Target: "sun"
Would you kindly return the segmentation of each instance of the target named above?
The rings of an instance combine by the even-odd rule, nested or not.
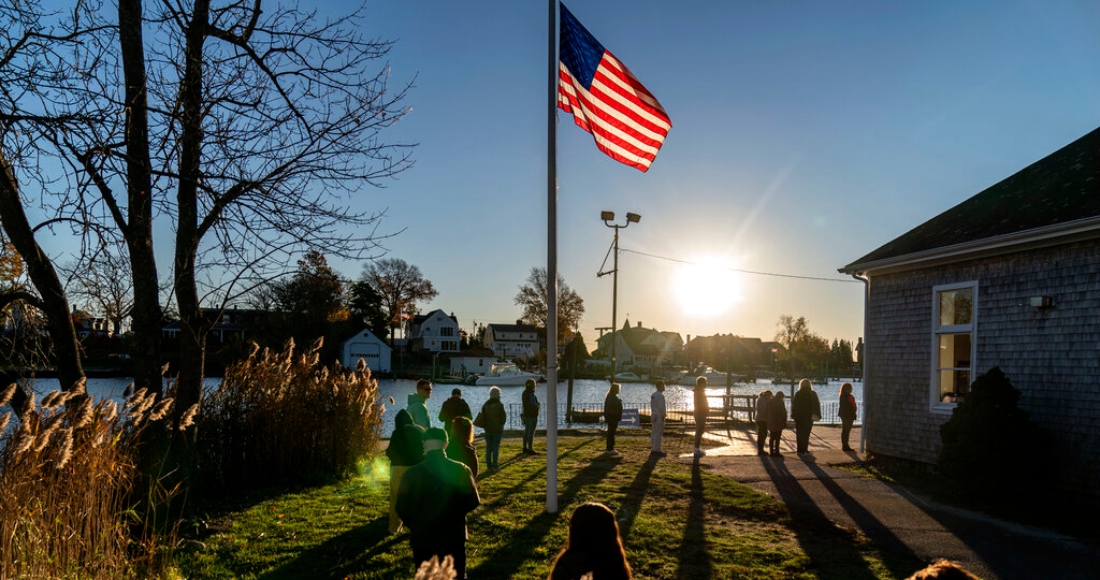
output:
[[[740,296],[740,283],[738,274],[727,260],[713,257],[709,257],[694,261],[681,267],[675,276],[673,282],[673,291],[685,314],[692,316],[711,316],[723,314],[731,309]]]

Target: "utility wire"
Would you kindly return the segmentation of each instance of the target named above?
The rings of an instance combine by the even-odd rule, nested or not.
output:
[[[819,277],[784,274],[752,271],[734,268],[728,268],[727,270],[740,273],[776,277],[799,279],[841,283],[861,283],[857,280],[851,279],[839,279]],[[652,254],[620,247],[620,252],[627,252],[661,260],[690,265],[701,265],[699,263]]]

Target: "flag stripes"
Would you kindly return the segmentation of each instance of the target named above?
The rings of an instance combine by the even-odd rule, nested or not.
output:
[[[608,51],[561,5],[561,34],[558,107],[573,115],[576,124],[593,135],[598,148],[613,159],[645,171],[650,167],[671,126],[669,117],[655,97],[641,84],[631,71]]]

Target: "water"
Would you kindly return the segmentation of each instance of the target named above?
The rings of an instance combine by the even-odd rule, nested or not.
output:
[[[382,431],[385,437],[392,432],[394,418],[398,410],[406,407],[408,394],[415,392],[416,380],[402,379],[379,380],[379,401],[385,406]],[[489,386],[435,384],[427,406],[434,425],[439,426],[438,415],[442,402],[449,397],[453,388],[459,388],[475,416],[488,397]],[[610,383],[604,380],[575,380],[573,399],[575,408],[602,406]],[[87,382],[88,390],[96,399],[109,398],[122,402],[125,388],[132,382],[131,378],[90,378]],[[655,389],[650,383],[623,383],[620,395],[625,408],[648,409],[651,394]],[[500,387],[502,400],[508,413],[508,429],[522,429],[519,416],[523,386]],[[835,421],[835,406],[843,380],[835,380],[825,384],[814,384],[823,407],[823,420]],[[665,396],[668,409],[693,409],[693,392],[688,386],[675,384],[666,386]],[[734,384],[729,392],[735,395],[754,395],[766,389],[774,391],[780,389],[787,395],[791,395],[790,384],[773,385],[770,381],[763,379],[754,384]],[[36,379],[33,385],[38,401],[47,393],[58,388],[58,379]],[[536,395],[543,406],[538,428],[545,428],[545,418],[547,407],[547,383],[540,383],[536,388]],[[564,411],[567,398],[568,383],[562,380],[557,387],[557,400],[559,411],[559,421],[564,421]],[[726,393],[726,386],[712,386],[707,390],[712,406],[721,406],[721,395]],[[862,382],[853,382],[853,394],[862,411]],[[209,388],[215,388],[220,379],[210,378],[205,381]]]

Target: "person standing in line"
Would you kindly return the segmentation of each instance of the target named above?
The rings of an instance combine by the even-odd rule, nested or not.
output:
[[[706,454],[702,447],[702,439],[706,429],[706,422],[709,415],[709,403],[706,392],[707,384],[707,378],[704,376],[699,376],[696,380],[694,391],[694,397],[695,443],[694,455],[698,457]]]
[[[523,438],[522,442],[523,446],[523,452],[526,454],[538,454],[533,448],[533,441],[538,419],[539,412],[541,405],[535,393],[536,381],[533,379],[528,379],[525,383],[525,389],[522,395],[522,412],[521,416],[524,427]]]
[[[406,408],[410,415],[414,423],[425,429],[431,428],[431,420],[426,405],[426,401],[431,395],[433,387],[431,382],[426,379],[419,379],[416,384],[416,392],[408,395]]]
[[[841,387],[839,398],[839,408],[838,415],[842,422],[842,430],[841,434],[842,446],[842,451],[853,451],[849,444],[850,434],[855,420],[857,416],[857,407],[856,402],[852,394],[853,386],[851,382],[844,382]]]
[[[472,474],[476,478],[479,471],[479,464],[476,451],[473,445],[473,425],[469,418],[458,416],[453,419],[451,434],[448,438],[448,442],[445,452],[448,458],[461,462],[469,468]]]
[[[423,440],[423,429],[414,424],[410,415],[406,409],[400,409],[395,416],[395,428],[390,437],[386,450],[386,454],[391,463],[390,474],[390,497],[389,530],[391,534],[399,532],[402,525],[401,520],[395,510],[396,500],[400,482],[408,468],[422,461],[424,453]]]
[[[609,455],[618,455],[619,453],[615,448],[615,437],[619,423],[622,419],[623,409],[622,399],[618,396],[621,389],[620,383],[611,383],[610,387],[605,397],[604,408],[604,415],[607,427],[605,453]]]
[[[663,438],[665,422],[667,411],[665,398],[663,393],[665,389],[665,385],[664,381],[658,380],[655,384],[655,390],[651,395],[650,410],[651,408],[651,454],[665,455],[662,449]]]
[[[797,450],[799,454],[809,453],[808,447],[813,423],[821,418],[821,411],[819,398],[812,388],[812,382],[808,379],[804,378],[800,380],[799,387],[792,400],[791,415],[795,423],[796,432]]]
[[[451,393],[450,397],[442,403],[438,418],[442,422],[444,427],[448,432],[449,439],[453,440],[453,436],[451,431],[452,425],[452,420],[457,417],[465,417],[473,421],[473,416],[471,410],[467,402],[462,398],[462,394],[460,388],[454,388]]]
[[[623,547],[615,515],[609,508],[601,504],[589,502],[580,505],[572,512],[566,542],[556,559],[547,580],[580,580],[585,577],[601,580],[631,580],[632,572]]]
[[[407,470],[401,480],[396,505],[397,513],[410,531],[409,539],[414,559],[414,570],[434,556],[442,559],[449,555],[454,558],[454,569],[458,580],[465,579],[466,558],[465,547],[467,539],[466,514],[480,506],[480,499],[474,478],[469,468],[461,463],[448,458],[443,454],[447,443],[446,430],[433,427],[426,432],[424,441],[425,457],[423,461]]]
[[[780,455],[782,433],[786,426],[788,416],[785,404],[783,391],[777,391],[767,406],[768,429],[770,434],[769,441],[769,454],[774,457]]]
[[[492,386],[489,391],[489,398],[483,405],[478,415],[480,424],[474,424],[484,429],[486,445],[486,465],[489,470],[495,470],[499,468],[499,450],[504,429],[507,420],[505,408],[500,399],[501,392],[498,387]]]
[[[768,431],[768,420],[767,407],[772,398],[772,394],[770,390],[764,390],[759,395],[756,403],[755,412],[755,420],[757,427],[757,441],[758,455],[766,455],[764,448],[767,439]]]

